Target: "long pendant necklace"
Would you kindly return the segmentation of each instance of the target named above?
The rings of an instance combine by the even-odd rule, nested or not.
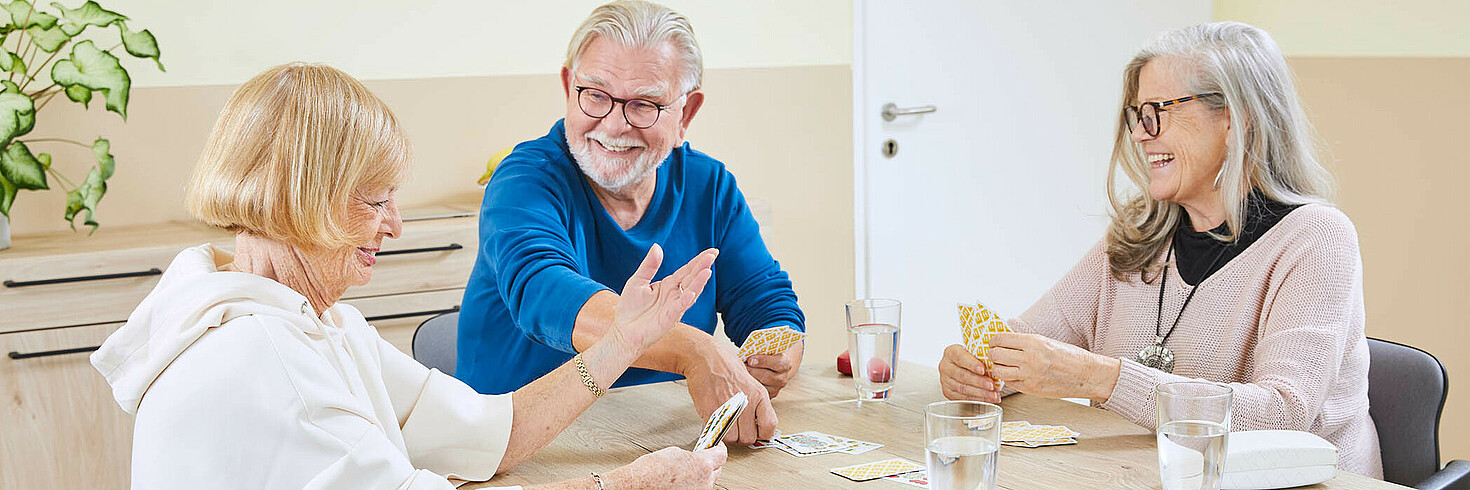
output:
[[[1163,344],[1178,325],[1184,311],[1204,280],[1193,288],[1187,296],[1175,320],[1169,329],[1161,334],[1157,333],[1161,327],[1162,306],[1169,268],[1167,260],[1162,277],[1158,300],[1158,309],[1156,315],[1156,339],[1154,343],[1147,346],[1138,353],[1136,361],[1145,366],[1171,373],[1174,367],[1175,359],[1174,353]],[[1224,254],[1226,249],[1222,249],[1206,269],[1206,278],[1210,271]],[[1174,244],[1171,240],[1168,256],[1173,256]]]

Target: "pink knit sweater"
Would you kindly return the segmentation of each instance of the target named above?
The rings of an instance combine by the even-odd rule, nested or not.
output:
[[[1122,360],[1121,374],[1109,400],[1100,405],[1144,427],[1156,427],[1155,387],[1161,383],[1197,379],[1228,383],[1235,389],[1232,430],[1286,429],[1310,431],[1339,447],[1339,469],[1380,478],[1382,474],[1377,434],[1368,412],[1368,351],[1365,338],[1361,262],[1355,228],[1347,217],[1333,206],[1307,205],[1294,210],[1238,256],[1203,281],[1176,328],[1164,344],[1176,354],[1173,375],[1134,362],[1137,352],[1154,342],[1159,283],[1121,282],[1112,278],[1102,242],[1093,248],[1065,277],[1011,325],[1018,331],[1038,333]],[[1166,331],[1191,289],[1171,265],[1162,307]]]

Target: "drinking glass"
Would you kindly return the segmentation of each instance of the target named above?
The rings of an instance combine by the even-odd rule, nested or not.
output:
[[[925,434],[927,471],[931,490],[995,490],[997,465],[1002,423],[1002,408],[996,405],[975,401],[944,401],[928,404],[925,408]]]
[[[849,358],[859,402],[866,401],[885,401],[896,377],[896,357],[899,339],[901,305],[898,300],[875,298],[851,300],[845,304],[849,345]]]
[[[1227,435],[1230,429],[1233,389],[1226,385],[1191,381],[1160,384],[1156,390],[1156,398],[1158,422],[1157,439],[1161,479],[1164,490],[1219,490],[1221,483],[1221,475],[1227,448]]]

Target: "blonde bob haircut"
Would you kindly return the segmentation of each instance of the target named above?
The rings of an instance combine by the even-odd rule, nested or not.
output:
[[[682,64],[679,76],[680,93],[687,93],[698,89],[702,82],[702,54],[689,21],[686,17],[664,6],[641,0],[620,0],[597,7],[573,34],[563,67],[575,73],[581,56],[594,40],[605,37],[627,48],[654,48],[668,42],[680,56]]]
[[[1190,94],[1221,93],[1223,97],[1205,97],[1198,102],[1213,110],[1228,110],[1230,119],[1226,156],[1215,182],[1225,210],[1227,233],[1210,235],[1223,243],[1237,240],[1246,214],[1246,198],[1252,191],[1284,204],[1330,203],[1336,188],[1333,179],[1315,158],[1314,133],[1299,100],[1291,73],[1275,41],[1263,30],[1238,22],[1218,22],[1190,26],[1166,31],[1139,52],[1125,67],[1121,108],[1136,105],[1140,74],[1147,62],[1163,58],[1189,70]],[[1144,273],[1162,252],[1185,213],[1179,204],[1154,200],[1146,193],[1149,183],[1149,165],[1138,144],[1131,140],[1127,123],[1119,118],[1107,181],[1107,193],[1111,207],[1111,221],[1105,241],[1112,276],[1126,282],[1137,272],[1146,283],[1153,280]],[[1119,170],[1133,183],[1133,189],[1120,189],[1117,182]]]
[[[186,192],[185,203],[189,213],[205,223],[239,233],[246,233],[305,248],[334,248],[358,246],[344,226],[348,207],[358,192],[397,188],[407,177],[412,150],[392,111],[360,82],[343,72],[327,65],[297,62],[274,67],[242,84],[225,104],[201,155]]]

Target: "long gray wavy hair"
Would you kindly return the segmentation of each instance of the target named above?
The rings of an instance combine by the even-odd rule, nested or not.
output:
[[[1142,49],[1125,67],[1120,115],[1124,107],[1136,106],[1140,72],[1152,59],[1167,58],[1193,70],[1190,94],[1218,92],[1224,97],[1207,97],[1197,102],[1215,110],[1229,109],[1230,127],[1227,137],[1227,152],[1217,183],[1226,214],[1227,234],[1210,234],[1220,241],[1235,241],[1244,222],[1246,196],[1253,190],[1275,201],[1289,204],[1330,203],[1335,192],[1335,182],[1315,156],[1313,131],[1298,98],[1291,73],[1275,41],[1262,29],[1238,22],[1216,22],[1168,30]],[[1185,212],[1179,204],[1151,199],[1146,190],[1149,185],[1149,167],[1140,146],[1131,140],[1127,124],[1120,116],[1107,179],[1111,221],[1105,241],[1112,276],[1123,282],[1136,276],[1149,283],[1155,279],[1148,276],[1150,264],[1162,251]],[[1134,184],[1132,188],[1118,185],[1119,170]]]

